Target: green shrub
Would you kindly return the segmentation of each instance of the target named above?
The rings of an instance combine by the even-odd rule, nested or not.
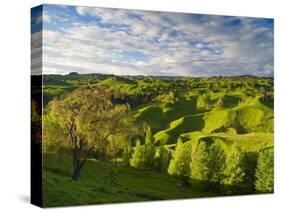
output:
[[[206,142],[199,142],[199,143],[196,148],[196,150],[192,153],[190,167],[191,171],[190,182],[191,186],[200,190],[206,190],[209,179],[209,175],[210,171],[209,166],[209,154],[207,150],[207,147]]]
[[[169,165],[168,169],[168,173],[173,176],[184,177],[188,177],[190,174],[190,165],[189,167],[190,159],[190,150],[189,146],[185,146],[180,137],[179,137],[177,141],[176,149],[172,155],[172,158]]]
[[[257,162],[257,152],[246,152],[245,155],[244,160],[244,164],[245,176],[243,190],[244,193],[255,193],[255,183],[256,177],[255,177]]]
[[[145,151],[145,156],[144,154],[145,160],[145,167],[153,167],[154,161],[155,150],[154,143],[154,139],[151,130],[152,129],[148,126],[146,130],[145,147],[144,145]]]
[[[170,152],[168,149],[163,146],[160,146],[156,151],[154,158],[154,166],[156,170],[162,173],[167,173],[167,171],[171,157]]]
[[[267,193],[273,192],[274,188],[274,153],[273,149],[267,149],[259,152],[257,167],[256,170],[256,181],[255,183],[256,189],[258,192]]]
[[[130,161],[130,165],[133,167],[140,168],[152,168],[154,164],[155,146],[154,148],[153,138],[151,130],[151,129],[148,125],[146,132],[145,144],[143,145],[141,145],[139,139],[137,142],[134,152]]]
[[[137,140],[136,145],[134,151],[133,155],[132,153],[132,158],[130,160],[130,164],[132,167],[141,168],[145,166],[145,150],[144,146],[141,145],[140,140]]]
[[[241,193],[241,185],[242,187],[245,179],[245,173],[244,164],[245,154],[241,147],[234,143],[231,147],[226,159],[226,167],[224,171],[224,178],[222,182],[224,185],[226,194],[230,194]]]
[[[210,147],[209,152],[209,162],[208,166],[209,170],[209,180],[213,185],[213,189],[218,190],[220,189],[220,185],[223,179],[223,170],[225,169],[226,163],[225,165],[226,156],[225,152],[222,148],[220,144],[218,142],[214,142]]]

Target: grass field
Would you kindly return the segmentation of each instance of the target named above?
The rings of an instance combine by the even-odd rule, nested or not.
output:
[[[182,180],[176,179],[152,170],[139,170],[117,163],[92,160],[87,161],[86,166],[80,181],[75,182],[69,177],[72,169],[71,158],[64,156],[57,156],[50,154],[44,156],[44,172],[43,179],[44,207],[66,206],[73,205],[131,202],[153,200],[162,200],[188,198],[216,196],[212,193],[194,191],[189,189],[184,185]]]
[[[45,143],[53,145],[44,149],[43,168],[43,185],[44,207],[127,202],[204,197],[225,195],[224,191],[214,192],[210,188],[207,193],[188,185],[188,177],[175,178],[169,175],[167,168],[176,151],[177,141],[181,138],[185,147],[191,145],[196,148],[199,143],[206,142],[208,152],[212,143],[219,142],[227,156],[234,144],[238,144],[251,158],[252,162],[250,175],[245,177],[250,188],[249,193],[256,193],[254,186],[257,156],[260,151],[274,146],[274,139],[273,88],[272,79],[251,77],[201,78],[166,78],[131,76],[124,77],[107,75],[81,75],[77,74],[57,77],[51,75],[46,78],[44,89],[44,108],[48,112],[56,107],[50,108],[48,103],[56,103],[77,88],[83,89],[84,93],[90,90],[109,89],[113,94],[115,104],[128,104],[130,109],[126,116],[134,119],[134,124],[146,124],[151,128],[153,144],[158,151],[163,145],[170,155],[165,171],[160,171],[153,167],[134,168],[122,159],[125,150],[128,146],[133,153],[136,148],[136,138],[140,138],[142,146],[145,142],[145,130],[141,132],[123,131],[107,140],[97,140],[95,144],[101,152],[92,152],[81,172],[81,177],[77,182],[71,178],[73,167],[71,157],[57,152],[60,146],[59,141],[64,144],[68,150],[72,148],[69,138],[61,134],[69,129],[58,130],[51,128]],[[84,106],[83,93],[79,93],[73,100],[81,98]],[[82,117],[89,117],[93,115],[84,111]],[[84,121],[78,119],[79,127],[83,127]],[[114,124],[110,118],[106,125]],[[100,123],[101,132],[106,126]],[[90,136],[90,140],[95,142],[94,138]],[[131,128],[128,124],[125,129]],[[61,121],[56,116],[58,123]],[[62,112],[58,115],[63,117]],[[87,135],[91,134],[90,130]]]
[[[267,143],[272,146],[273,144],[273,113],[271,109],[261,103],[259,95],[255,98],[248,100],[243,103],[238,104],[236,100],[236,96],[227,95],[225,106],[219,108],[215,107],[204,110],[200,110],[196,108],[196,101],[192,99],[178,102],[173,105],[168,106],[164,104],[152,103],[136,110],[135,117],[140,121],[144,121],[150,124],[154,132],[154,137],[156,142],[162,145],[176,143],[178,137],[181,136],[190,140],[189,138],[194,139],[214,135],[219,136],[217,133],[229,135],[226,140],[236,141],[247,148],[245,142],[251,143],[258,149],[260,144]]]

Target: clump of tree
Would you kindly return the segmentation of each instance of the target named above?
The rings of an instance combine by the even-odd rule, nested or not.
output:
[[[169,165],[168,169],[168,173],[173,176],[182,177],[189,177],[190,175],[190,165],[189,167],[190,159],[190,155],[191,150],[189,146],[184,144],[181,138],[179,137],[177,141],[176,148],[173,154],[172,153],[172,158]]]
[[[220,143],[216,142],[212,143],[209,150],[209,164],[208,162],[209,174],[208,179],[212,186],[212,189],[216,191],[220,191],[221,190],[222,182],[224,175],[223,173],[226,166],[226,154]]]
[[[224,170],[224,178],[222,181],[224,186],[224,190],[226,194],[233,194],[241,192],[241,186],[242,188],[244,183],[245,177],[245,169],[244,167],[245,153],[242,148],[238,145],[233,143],[228,154],[226,158],[226,166]]]
[[[244,162],[244,168],[245,172],[244,185],[242,190],[241,188],[241,192],[245,193],[245,194],[249,193],[248,194],[256,192],[255,187],[256,174],[257,160],[258,155],[257,152],[247,152],[245,153]]]
[[[154,160],[154,166],[155,170],[160,172],[163,173],[167,173],[167,168],[168,170],[169,163],[171,159],[171,155],[169,149],[168,149],[163,146],[159,146],[161,147],[157,148],[155,153]]]
[[[179,138],[175,150],[172,155],[168,168],[168,174],[185,179],[192,187],[198,190],[210,190],[216,192],[223,192],[226,194],[253,193],[255,190],[253,181],[254,183],[255,181],[256,191],[261,192],[273,192],[273,150],[264,150],[259,153],[257,170],[255,168],[257,163],[255,155],[247,153],[238,145],[233,143],[227,153],[220,142],[216,141],[209,145],[203,141],[199,142],[191,150],[191,146],[183,143],[181,138]]]
[[[136,146],[132,155],[132,157],[130,160],[130,164],[132,167],[141,168],[152,168],[154,163],[154,157],[155,153],[154,140],[151,130],[152,129],[148,126],[147,125],[145,141],[144,145],[141,145],[141,144],[140,140],[137,140]]]
[[[273,192],[274,188],[274,151],[272,147],[271,149],[267,149],[260,151],[258,157],[258,161],[256,171],[256,179],[255,186],[257,191],[260,192],[269,192],[267,193]]]
[[[59,99],[56,99],[50,102],[46,110],[46,114],[52,119],[52,126],[47,124],[45,130],[53,132],[57,129],[56,133],[62,133],[68,142],[68,147],[71,151],[73,168],[72,179],[75,180],[79,180],[80,178],[81,171],[92,151],[100,146],[105,146],[110,141],[109,138],[115,134],[120,133],[130,125],[131,125],[127,115],[130,108],[128,104],[112,104],[112,95],[110,91],[105,89],[99,90],[94,90],[81,88],[73,91]],[[47,138],[51,133],[46,132],[47,136],[46,141],[51,140]],[[55,122],[59,127],[55,128],[54,127]]]
[[[194,188],[201,190],[212,190],[216,192],[220,192],[222,185],[222,181],[224,178],[224,172],[226,165],[226,154],[220,143],[216,141],[212,143],[209,147],[206,142],[202,141],[197,144],[192,152],[191,157],[190,170],[191,168],[191,174],[189,182]]]
[[[191,158],[190,168],[191,172],[190,178],[190,182],[192,186],[200,190],[205,190],[208,185],[210,172],[209,164],[210,160],[209,155],[209,151],[208,153],[206,142],[199,142],[196,148],[193,152]]]

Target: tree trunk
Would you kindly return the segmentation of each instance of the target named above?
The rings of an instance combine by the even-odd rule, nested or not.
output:
[[[79,165],[78,167],[74,167],[73,174],[72,175],[72,179],[76,181],[79,181],[80,177],[80,173],[81,169]]]
[[[79,150],[76,145],[73,151],[73,168],[72,179],[76,181],[78,181],[80,178],[81,167],[80,164],[80,155]]]
[[[81,171],[85,164],[87,159],[89,156],[90,151],[88,151],[88,153],[82,160],[81,157],[81,149],[74,149],[73,154],[73,168],[72,179],[76,181],[79,181],[80,177],[80,175]]]

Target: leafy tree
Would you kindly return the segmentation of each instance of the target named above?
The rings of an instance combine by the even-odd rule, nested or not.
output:
[[[245,193],[254,193],[255,191],[256,172],[258,153],[256,152],[246,152],[245,154],[244,161],[244,165],[245,175],[243,191]]]
[[[209,162],[208,166],[209,170],[209,176],[208,178],[211,183],[215,186],[215,190],[219,190],[220,188],[221,181],[223,180],[223,170],[225,169],[226,163],[225,165],[226,155],[220,144],[218,142],[214,142],[210,147],[209,152]]]
[[[171,157],[169,150],[163,146],[160,146],[156,151],[154,159],[154,166],[156,170],[163,173],[167,173],[167,171]]]
[[[244,182],[245,178],[245,173],[244,162],[245,154],[243,150],[240,146],[236,144],[232,144],[232,145],[226,159],[226,167],[224,171],[224,178],[222,182],[224,183],[226,193],[230,194],[239,192],[240,189]]]
[[[43,134],[44,141],[43,144],[43,148],[44,152],[53,153],[62,153],[65,149],[67,152],[67,149],[69,145],[69,141],[67,140],[67,136],[64,132],[64,130],[53,116],[48,115],[44,115],[43,118],[44,127]]]
[[[144,167],[145,163],[145,149],[143,145],[142,147],[140,140],[138,139],[136,143],[136,145],[134,149],[134,151],[132,155],[132,158],[130,160],[130,165],[133,167],[139,168]]]
[[[71,92],[60,99],[56,99],[49,103],[46,114],[59,124],[58,128],[63,134],[67,136],[68,143],[72,153],[73,161],[73,167],[72,180],[79,180],[81,171],[85,164],[87,159],[89,156],[91,151],[99,145],[105,144],[110,136],[120,132],[125,128],[124,121],[126,115],[130,108],[125,104],[118,104],[114,105],[111,100],[112,95],[110,91],[103,89],[99,90],[95,90],[80,88],[82,89],[77,89]],[[51,130],[48,125],[47,124],[46,131]]]
[[[143,145],[141,145],[140,140],[137,141],[136,146],[134,152],[130,161],[130,165],[133,167],[140,168],[152,168],[153,166],[154,161],[155,149],[153,141],[154,141],[153,138],[152,134],[151,129],[148,125],[146,131],[145,144]]]
[[[80,74],[77,72],[71,72],[67,75],[74,76],[75,76]]]
[[[193,186],[198,188],[200,189],[204,189],[206,188],[206,184],[209,180],[210,171],[209,166],[209,154],[207,150],[207,146],[205,142],[199,142],[199,143],[196,148],[196,150],[192,153],[191,160],[190,168],[191,170],[191,177],[190,183],[194,185]]]
[[[146,162],[145,166],[148,167],[152,167],[154,162],[155,149],[154,144],[154,140],[151,130],[150,126],[148,125],[146,130],[145,147],[145,158]]]
[[[255,181],[256,190],[259,192],[264,192],[262,193],[269,192],[273,192],[274,188],[274,153],[273,149],[266,149],[259,152],[257,168],[256,169],[256,183]]]
[[[184,177],[189,177],[190,175],[190,169],[189,165],[190,161],[190,148],[185,146],[180,137],[179,137],[177,141],[176,149],[172,155],[172,158],[169,165],[168,169],[168,173],[173,176]]]

